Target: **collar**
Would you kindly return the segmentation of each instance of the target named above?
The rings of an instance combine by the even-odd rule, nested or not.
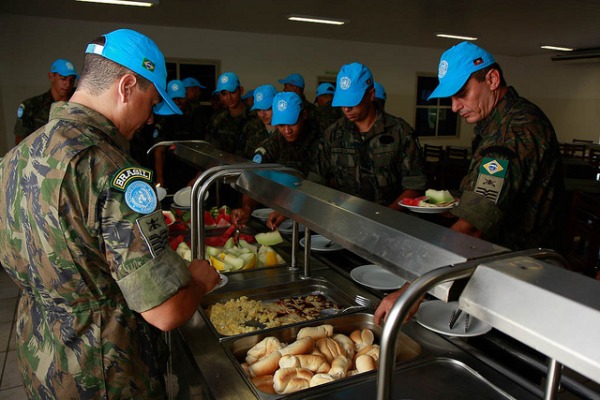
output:
[[[507,92],[499,101],[489,116],[476,124],[475,131],[477,134],[481,134],[487,131],[487,128],[491,125],[500,123],[507,112],[512,108],[514,104],[519,98],[517,91],[510,85]]]

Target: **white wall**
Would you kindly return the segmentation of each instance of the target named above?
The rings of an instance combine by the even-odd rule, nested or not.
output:
[[[403,117],[414,126],[414,105],[416,89],[416,74],[424,72],[435,73],[441,50],[320,39],[156,26],[131,25],[126,27],[145,33],[156,42],[167,58],[216,59],[221,61],[222,71],[236,71],[247,90],[262,84],[271,83],[280,88],[277,80],[293,72],[300,72],[307,82],[306,95],[310,100],[314,97],[317,77],[339,69],[341,65],[354,61],[362,62],[372,69],[375,79],[384,85],[388,94],[387,112]],[[0,154],[4,154],[14,143],[13,128],[18,105],[24,99],[48,90],[49,85],[46,73],[52,61],[60,57],[70,59],[81,71],[83,52],[87,43],[98,35],[124,26],[105,22],[87,22],[0,14]],[[505,71],[508,82],[516,87],[520,93],[540,106],[554,123],[560,141],[569,141],[573,138],[600,140],[600,63],[575,65],[557,65],[551,62],[549,56],[518,58],[496,56]],[[459,138],[437,140],[436,144],[469,145],[473,128],[463,123]],[[435,138],[421,141],[433,143]]]

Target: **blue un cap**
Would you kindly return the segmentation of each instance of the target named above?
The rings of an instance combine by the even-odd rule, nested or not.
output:
[[[329,94],[333,95],[335,91],[334,85],[328,82],[325,82],[318,85],[315,99],[316,98],[320,96],[325,94]]]
[[[244,93],[241,97],[241,99],[245,100],[253,96],[254,92],[254,90],[250,90],[250,91]]]
[[[337,84],[332,104],[332,106],[354,107],[360,103],[366,91],[373,86],[373,77],[369,68],[357,62],[345,65],[340,70],[337,77]]]
[[[470,42],[461,42],[443,53],[438,68],[438,74],[439,84],[429,97],[428,99],[450,97],[456,94],[465,84],[473,72],[475,72],[495,63],[495,59],[490,53]]]
[[[219,76],[216,91],[218,92],[225,91],[233,92],[240,86],[240,82],[238,77],[235,73],[231,72],[226,72]]]
[[[186,90],[185,86],[183,82],[179,80],[171,80],[167,85],[167,92],[170,98],[174,99],[179,98],[186,98]],[[167,115],[171,114],[169,106],[163,101],[156,106],[155,105],[154,113],[160,115]]]
[[[296,73],[292,73],[285,78],[278,80],[279,83],[284,84],[291,84],[298,87],[302,88],[306,87],[305,86],[304,78],[300,74]]]
[[[254,103],[250,110],[267,110],[272,107],[273,99],[277,92],[276,88],[272,85],[268,84],[257,87],[254,91]]]
[[[280,125],[294,125],[297,123],[299,115],[303,108],[302,98],[293,92],[282,92],[276,94],[273,99],[272,108],[273,109],[272,122],[271,122],[273,126]]]
[[[387,96],[386,92],[384,88],[380,83],[376,82],[374,82],[375,94],[375,98],[382,100],[386,100]]]
[[[66,77],[74,75],[77,79],[79,77],[73,64],[69,61],[65,59],[58,59],[53,62],[50,68],[50,73],[57,73],[62,76]]]
[[[185,88],[192,87],[199,87],[203,89],[207,88],[205,87],[207,86],[202,85],[198,80],[192,77],[188,77],[182,80],[182,81]]]
[[[105,39],[105,45],[93,44],[89,44],[85,52],[99,55],[125,67],[140,75],[153,83],[156,89],[169,108],[164,110],[172,114],[182,114],[181,111],[168,95],[166,91],[167,74],[164,56],[152,40],[138,32],[127,29],[120,29],[104,35]],[[160,104],[155,107],[156,110]]]

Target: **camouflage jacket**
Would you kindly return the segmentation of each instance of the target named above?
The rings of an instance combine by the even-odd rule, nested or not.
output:
[[[232,154],[243,155],[245,147],[245,143],[243,135],[243,128],[248,120],[248,111],[245,107],[241,114],[234,117],[226,109],[218,114],[211,120],[208,132],[208,141],[221,150]]]
[[[316,112],[315,115],[319,125],[319,131],[322,135],[327,129],[327,128],[339,119],[343,117],[345,118],[340,108],[341,107],[334,107],[330,104],[326,104],[316,108]]]
[[[17,118],[14,129],[14,135],[23,138],[27,136],[38,129],[42,126],[48,123],[50,108],[54,100],[50,91],[48,91],[40,95],[28,99],[21,103],[17,112]]]
[[[459,206],[453,209],[452,213],[465,220],[484,232],[484,239],[515,250],[555,245],[554,239],[561,237],[555,225],[564,188],[562,177],[562,163],[557,139],[550,121],[538,107],[518,95],[515,89],[511,87],[488,117],[476,125],[475,132],[480,138],[467,174],[461,185],[463,192]],[[494,161],[498,161],[502,170],[490,175],[486,170],[490,165],[495,167]],[[506,175],[499,179],[494,175]]]
[[[251,159],[255,153],[255,151],[265,140],[274,135],[279,135],[276,127],[270,132],[265,126],[261,120],[257,118],[253,118],[247,122],[243,130],[243,135],[245,139],[245,148],[243,156],[246,158]]]
[[[107,118],[88,108],[74,103],[57,102],[52,108],[49,123],[31,135],[8,153],[0,164],[0,182],[6,193],[0,199],[0,262],[23,292],[20,300],[17,327],[17,348],[24,382],[31,398],[81,399],[164,398],[164,347],[158,330],[146,322],[139,313],[161,305],[189,281],[190,276],[185,263],[167,244],[167,229],[162,214],[153,204],[141,213],[134,211],[126,182],[133,187],[145,189],[145,198],[153,198],[152,172],[139,168],[126,152],[127,141]]]
[[[413,129],[403,120],[386,113],[378,112],[375,122],[369,131],[364,133],[359,132],[355,124],[345,118],[341,118],[327,129],[320,146],[318,159],[319,173],[333,188],[361,198],[387,206],[406,189],[425,190],[426,180],[422,170],[418,146],[413,136]]]
[[[316,171],[316,159],[319,143],[315,133],[311,131],[304,131],[297,140],[293,142],[289,142],[278,132],[263,142],[260,147],[255,150],[253,161],[261,163],[276,163],[296,169],[304,174],[305,177],[309,177],[309,173]]]

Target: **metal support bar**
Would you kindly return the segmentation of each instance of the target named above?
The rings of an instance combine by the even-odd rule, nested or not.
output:
[[[311,233],[309,228],[305,226],[304,243],[304,266],[303,275],[301,275],[301,279],[309,279],[311,274],[310,269],[310,260],[311,238]]]
[[[168,146],[175,144],[205,144],[209,146],[213,146],[208,142],[203,140],[174,140],[172,141],[163,141],[156,143],[150,147],[147,151],[147,156],[149,156],[157,147]]]
[[[548,363],[548,370],[546,384],[545,389],[545,393],[544,400],[553,400],[557,398],[559,387],[561,381],[562,369],[562,364],[558,363],[554,358],[549,358]]]

